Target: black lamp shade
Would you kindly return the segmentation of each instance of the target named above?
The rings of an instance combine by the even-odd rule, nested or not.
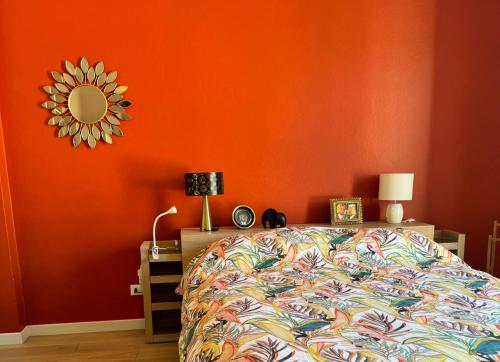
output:
[[[205,172],[203,173],[185,173],[185,188],[187,196],[199,196],[220,195],[224,194],[223,179],[223,172]]]

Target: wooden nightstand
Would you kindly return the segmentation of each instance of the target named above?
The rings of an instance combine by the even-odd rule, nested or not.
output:
[[[435,230],[434,237],[434,241],[438,243],[442,246],[455,254],[462,259],[464,258],[465,240],[465,234],[449,230]]]
[[[260,226],[254,227],[247,229],[240,229],[234,227],[222,227],[215,231],[208,232],[202,231],[198,228],[185,228],[181,229],[181,240],[184,246],[182,249],[182,265],[185,268],[198,252],[213,242],[234,234],[246,234],[267,230]],[[428,224],[421,222],[416,222],[401,224],[389,224],[383,221],[368,221],[361,224],[345,225],[340,226],[328,224],[296,224],[287,226],[317,226],[328,227],[351,228],[387,228],[392,230],[403,229],[401,228],[417,231],[432,239],[434,238],[434,225]]]
[[[180,247],[175,248],[175,241],[157,241],[157,245],[162,248],[169,248],[169,250],[160,250],[159,259],[153,259],[151,252],[153,242],[149,241],[143,242],[140,248],[141,258],[142,280],[146,343],[177,341],[179,337],[179,333],[181,329],[181,319],[180,315],[181,311],[182,297],[175,294],[175,290],[182,278],[182,261]]]

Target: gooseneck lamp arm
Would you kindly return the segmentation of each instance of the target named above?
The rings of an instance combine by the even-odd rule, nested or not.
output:
[[[177,210],[175,206],[173,206],[165,212],[158,215],[155,219],[153,225],[153,242],[152,253],[153,259],[159,259],[159,251],[160,249],[164,249],[166,248],[161,248],[157,246],[156,241],[156,225],[158,221],[160,218],[169,214],[173,214],[177,213]]]

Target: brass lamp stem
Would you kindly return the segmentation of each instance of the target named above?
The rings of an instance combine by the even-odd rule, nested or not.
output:
[[[201,231],[212,231],[213,229],[211,219],[209,204],[208,200],[208,196],[203,196],[202,209],[202,218]]]

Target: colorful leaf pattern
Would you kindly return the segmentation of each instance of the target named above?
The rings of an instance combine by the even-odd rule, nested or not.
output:
[[[383,229],[364,229],[354,230],[312,227],[296,228],[292,227],[248,235],[233,236],[216,242],[198,255],[190,264],[178,289],[184,296],[182,315],[183,328],[179,344],[181,361],[239,361],[244,362],[327,361],[500,361],[500,281],[486,273],[472,269],[449,251],[420,234],[410,231],[395,232]]]

